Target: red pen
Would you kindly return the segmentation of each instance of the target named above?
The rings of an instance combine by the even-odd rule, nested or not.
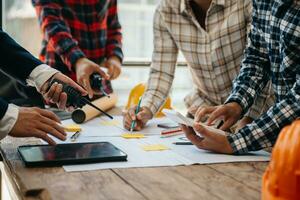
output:
[[[162,137],[169,137],[177,135],[183,134],[182,130],[181,128],[178,128],[174,129],[170,129],[162,131],[161,134]]]

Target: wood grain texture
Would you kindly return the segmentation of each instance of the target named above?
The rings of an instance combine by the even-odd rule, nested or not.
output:
[[[101,170],[82,172],[67,173],[61,167],[47,168],[25,168],[16,150],[19,145],[40,143],[39,140],[31,138],[23,139],[19,139],[8,137],[1,141],[1,154],[3,158],[5,166],[13,181],[17,190],[23,199],[30,200],[43,199],[47,200],[54,199],[67,200],[84,199],[123,199],[138,200],[142,199],[157,200],[181,199],[179,200],[222,199],[260,199],[260,192],[261,178],[264,171],[268,164],[267,162],[232,163],[223,164],[201,165],[170,167],[148,168],[115,169],[113,170]],[[120,109],[112,109],[111,113],[116,114],[120,114]]]

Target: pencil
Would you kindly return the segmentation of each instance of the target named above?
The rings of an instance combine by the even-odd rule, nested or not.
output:
[[[179,145],[193,145],[193,143],[189,142],[175,142],[172,144]]]
[[[136,115],[139,113],[142,99],[140,96],[139,101],[135,112],[135,116]],[[133,120],[131,124],[130,132],[133,132],[134,126],[135,128],[136,120]]]

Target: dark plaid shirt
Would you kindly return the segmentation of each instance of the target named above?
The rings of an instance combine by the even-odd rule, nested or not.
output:
[[[227,102],[236,102],[241,105],[245,113],[253,103],[256,96],[265,86],[270,79],[273,85],[273,89],[276,97],[276,101],[275,105],[259,118],[239,131],[237,134],[231,134],[228,138],[233,148],[235,153],[241,154],[250,151],[257,150],[274,145],[279,133],[282,128],[290,123],[300,116],[300,1],[286,0],[254,0],[253,21],[251,32],[249,38],[249,45],[246,50],[245,57],[242,63],[242,68],[240,73],[234,83],[234,87],[232,93]]]
[[[117,0],[90,0],[86,1],[70,0],[31,0],[36,10],[43,35],[42,50],[40,55],[40,59],[49,65],[59,70],[73,79],[76,80],[74,65],[79,58],[86,57],[98,64],[100,64],[111,56],[116,56],[123,60],[123,55],[121,47],[122,34],[121,33],[121,26],[118,19],[117,8]],[[110,83],[106,91],[110,93]]]

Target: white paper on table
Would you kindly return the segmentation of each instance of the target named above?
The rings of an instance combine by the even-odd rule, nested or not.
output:
[[[182,136],[178,136],[169,138],[162,138],[159,136],[152,136],[154,135],[141,139],[126,139],[119,137],[106,137],[82,138],[77,142],[99,142],[101,141],[110,142],[128,155],[128,162],[120,162],[100,163],[80,165],[74,165],[64,166],[64,168],[67,172],[82,171],[105,169],[120,168],[147,167],[176,166],[183,165],[204,164],[236,162],[255,161],[268,161],[270,157],[269,153],[262,151],[255,152],[250,155],[240,156],[218,154],[197,149],[195,146],[189,145],[180,146],[178,145],[174,145],[173,142],[181,141]],[[162,144],[170,148],[170,150],[160,151],[145,151],[140,147],[146,144]]]
[[[114,117],[113,121],[119,125],[103,125],[103,122],[108,122],[111,120],[106,117],[99,117],[89,121],[83,124],[79,124],[82,129],[81,133],[81,137],[100,137],[98,136],[104,137],[119,136],[125,133],[128,133],[129,131],[123,128],[123,117],[121,116],[112,116]],[[167,129],[156,127],[160,123],[171,123],[172,121],[166,118],[155,118],[151,120],[150,120],[142,131],[138,131],[139,133],[147,135],[160,135],[162,131]],[[63,126],[64,125],[68,125],[73,124],[75,123],[70,119],[71,120],[66,120],[62,121]],[[137,132],[137,131],[134,131],[133,133]]]

